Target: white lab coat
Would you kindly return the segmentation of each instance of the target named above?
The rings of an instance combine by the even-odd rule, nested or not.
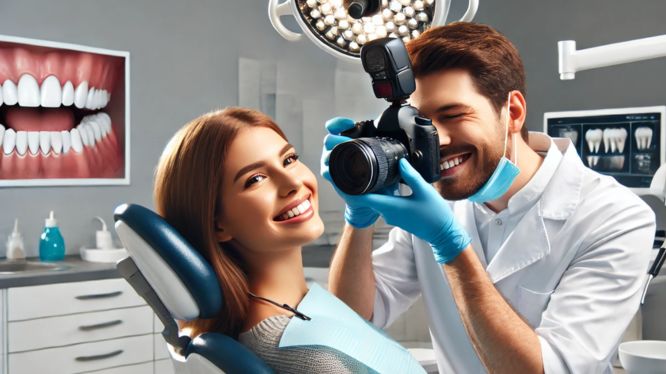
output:
[[[472,246],[498,291],[537,333],[540,341],[545,373],[612,373],[610,360],[622,335],[638,308],[640,295],[647,270],[655,231],[654,214],[637,196],[610,177],[601,175],[584,166],[569,139],[552,139],[542,134],[530,133],[530,146],[541,153],[554,144],[563,153],[560,163],[537,203],[528,211],[487,266],[477,231],[472,202],[464,200],[451,204],[457,219],[472,237]],[[389,325],[422,294],[428,312],[429,326],[440,373],[481,373],[485,371],[466,333],[441,266],[436,263],[431,249],[427,243],[398,228],[393,228],[387,242],[372,254],[377,289],[372,322],[381,328]]]

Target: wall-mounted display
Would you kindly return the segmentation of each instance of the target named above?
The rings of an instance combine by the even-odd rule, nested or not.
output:
[[[544,113],[544,129],[551,137],[567,137],[571,139],[584,163],[592,169],[614,177],[625,186],[637,189],[649,188],[654,173],[665,160],[664,133],[666,106],[555,112]]]
[[[77,45],[0,35],[0,186],[107,185],[129,184],[129,52],[109,50]]]

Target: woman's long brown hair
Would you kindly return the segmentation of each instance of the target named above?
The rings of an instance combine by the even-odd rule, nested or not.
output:
[[[249,303],[247,278],[241,258],[230,245],[223,245],[217,241],[215,233],[215,221],[224,203],[221,199],[222,183],[225,160],[228,155],[228,149],[240,129],[251,127],[266,127],[272,129],[282,137],[287,139],[279,127],[265,114],[254,110],[236,107],[232,107],[205,114],[191,121],[176,133],[163,152],[156,170],[154,189],[154,201],[157,212],[186,238],[212,266],[219,280],[224,305],[216,318],[180,322],[182,327],[189,330],[192,337],[208,331],[220,332],[236,338],[241,329],[248,310]]]

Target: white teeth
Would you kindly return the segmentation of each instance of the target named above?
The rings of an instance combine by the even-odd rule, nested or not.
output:
[[[619,153],[623,153],[626,141],[626,139],[628,135],[627,130],[624,128],[618,128],[616,132],[616,143],[618,150]]]
[[[49,132],[51,146],[55,154],[60,154],[62,150],[63,145],[62,136],[61,132],[55,131],[54,131]]]
[[[603,132],[603,136],[604,152],[607,153],[610,151],[610,141],[611,129],[604,129]]]
[[[587,142],[589,151],[593,153],[598,153],[601,143],[603,135],[603,131],[600,129],[594,129],[590,130],[587,130],[585,134],[585,138]]]
[[[83,148],[81,137],[79,132],[80,131],[75,128],[71,130],[71,147],[75,152],[80,153],[82,152]]]
[[[88,95],[88,82],[86,81],[82,81],[77,87],[75,91],[74,100],[74,104],[77,108],[82,109],[86,106],[86,102]]]
[[[18,103],[18,93],[16,85],[10,80],[5,80],[2,86],[3,90],[3,100],[6,105],[14,105]]]
[[[16,132],[12,129],[10,128],[5,131],[4,139],[3,144],[3,150],[5,155],[9,155],[14,149],[16,142]]]
[[[77,128],[83,144],[87,147],[89,147],[91,139],[89,139],[87,129],[86,131],[87,123],[81,123]]]
[[[3,140],[5,131],[5,127],[1,124],[0,125],[0,145],[4,144],[3,143]]]
[[[28,145],[28,132],[24,131],[19,131],[17,132],[16,133],[16,151],[17,151],[19,155],[25,155]]]
[[[591,156],[587,156],[588,164],[588,166],[592,168],[596,167],[600,158],[601,157],[597,155],[593,155]]]
[[[67,106],[71,106],[74,102],[74,89],[73,85],[71,81],[67,81],[63,87],[62,90],[62,105]]]
[[[28,74],[24,74],[19,78],[18,89],[18,102],[21,107],[38,107],[40,104],[40,91],[39,86],[36,79],[32,75]]]
[[[63,153],[68,153],[69,150],[71,146],[71,136],[69,131],[64,130],[60,132],[62,139]]]
[[[50,132],[46,131],[40,131],[39,134],[40,149],[43,155],[47,155],[49,153],[51,146],[51,139]]]
[[[637,148],[640,150],[647,150],[651,147],[653,131],[650,127],[640,127],[635,130],[634,137],[636,138]]]
[[[463,162],[463,158],[461,157],[457,157],[452,159],[446,160],[440,163],[440,171],[448,169],[458,165]]]
[[[578,131],[574,130],[565,130],[560,132],[561,136],[567,137],[567,138],[571,139],[571,140],[573,144],[577,144],[578,135]]]
[[[288,217],[291,218],[295,216],[295,213],[294,215],[293,210],[289,210],[287,213]]]
[[[40,90],[41,98],[41,107],[58,108],[62,103],[62,94],[63,94],[59,80],[54,76],[50,74],[43,82]]]
[[[310,200],[306,200],[297,206],[289,210],[285,213],[280,216],[280,220],[284,220],[298,216],[306,212],[311,206]]]
[[[87,134],[89,141],[89,146],[91,147],[95,145],[96,141],[94,132],[93,128],[91,124],[87,124],[84,128],[87,133]]]
[[[94,109],[94,103],[93,103],[96,90],[95,88],[90,88],[86,100],[85,108],[90,109]]]
[[[27,133],[27,139],[28,149],[29,147],[31,155],[36,155],[39,150],[40,144],[39,132],[35,131],[30,131],[28,132]],[[17,133],[17,151],[19,142],[18,141],[18,136],[24,131],[20,131],[18,132]]]

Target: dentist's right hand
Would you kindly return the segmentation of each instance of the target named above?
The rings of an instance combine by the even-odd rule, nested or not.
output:
[[[331,178],[329,170],[329,159],[331,151],[335,146],[346,141],[351,140],[351,138],[344,136],[338,134],[344,131],[353,128],[355,124],[353,120],[345,117],[336,117],[326,122],[326,128],[329,133],[324,139],[324,143],[322,152],[320,170],[322,176],[330,182],[340,197],[345,201],[346,205],[344,217],[346,222],[352,226],[358,228],[363,228],[373,225],[379,216],[379,213],[363,203],[351,198],[351,196],[339,190]]]

